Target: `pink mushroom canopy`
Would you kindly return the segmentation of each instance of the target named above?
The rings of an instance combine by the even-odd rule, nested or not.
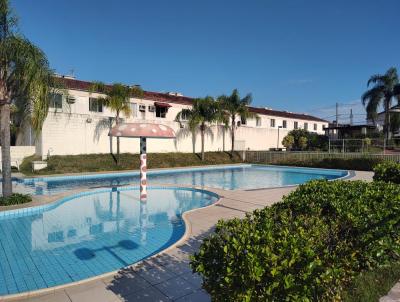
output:
[[[160,138],[175,138],[176,136],[174,131],[171,127],[164,125],[160,124],[144,123],[126,123],[114,126],[109,132],[109,136],[122,137],[130,137],[134,138],[137,137]]]

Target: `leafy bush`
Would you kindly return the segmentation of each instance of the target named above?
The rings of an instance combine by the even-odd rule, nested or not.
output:
[[[400,163],[390,162],[384,162],[375,166],[373,179],[379,181],[392,182],[398,184],[400,184]]]
[[[193,269],[203,276],[203,287],[211,294],[213,301],[340,301],[343,289],[357,273],[399,260],[400,246],[400,186],[389,183],[377,182],[369,183],[358,181],[351,182],[341,181],[328,182],[319,180],[310,182],[302,186],[278,203],[271,207],[255,211],[242,220],[236,219],[218,222],[215,233],[204,240],[198,253],[193,256],[191,263]]]
[[[286,135],[282,141],[282,145],[288,149],[291,149],[294,143],[294,137],[290,135]]]
[[[4,206],[20,204],[26,203],[32,201],[32,199],[30,195],[28,195],[17,193],[15,193],[8,197],[0,197],[0,206]]]
[[[294,141],[290,144],[290,149],[297,150],[307,150],[311,151],[322,150],[328,150],[328,137],[324,135],[320,135],[316,133],[310,132],[304,129],[294,129],[288,133],[283,140],[284,142],[287,136],[292,137],[289,139]]]
[[[366,158],[355,158],[351,159],[331,158],[320,159],[300,160],[295,159],[281,160],[270,164],[307,167],[334,169],[356,170],[365,171],[372,171],[374,167],[383,161],[379,159],[370,158],[364,157]]]

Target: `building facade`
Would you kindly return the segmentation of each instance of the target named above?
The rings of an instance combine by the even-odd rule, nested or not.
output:
[[[23,128],[17,140],[17,145],[36,145],[36,154],[45,158],[49,155],[68,155],[116,152],[116,140],[109,137],[108,133],[113,123],[114,113],[96,100],[101,94],[90,91],[92,83],[64,77],[62,79],[68,91],[67,95],[55,94],[51,102],[49,112],[43,126],[42,131],[36,138],[29,127]],[[178,136],[175,140],[148,140],[148,152],[200,152],[200,134],[193,135],[187,128],[184,123],[175,122],[175,117],[182,109],[191,107],[193,99],[177,93],[161,93],[144,91],[142,98],[130,98],[131,114],[128,116],[122,116],[124,122],[140,122],[164,124],[173,128]],[[304,129],[324,135],[324,128],[328,126],[328,122],[319,118],[308,115],[276,110],[265,108],[250,107],[251,111],[257,114],[258,118],[238,122],[236,129],[236,138],[235,142],[236,150],[268,150],[272,148],[282,147],[281,142],[284,136],[293,129]],[[205,151],[223,151],[231,149],[230,132],[221,125],[210,125],[210,130],[205,139]],[[121,138],[121,152],[139,153],[139,139]]]

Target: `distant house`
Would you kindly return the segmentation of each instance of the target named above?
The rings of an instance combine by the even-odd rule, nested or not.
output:
[[[331,139],[339,139],[358,138],[367,137],[373,133],[377,132],[377,127],[373,125],[369,124],[355,125],[330,123],[328,127],[325,128],[325,134]]]
[[[42,131],[36,138],[31,128],[27,124],[22,130],[17,139],[17,145],[35,145],[36,153],[44,158],[48,155],[67,155],[76,154],[107,153],[115,149],[115,140],[111,140],[108,136],[108,132],[113,121],[114,114],[97,100],[101,93],[89,91],[93,83],[69,77],[60,77],[68,90],[68,95],[57,94],[53,95],[48,115],[44,123]],[[179,93],[164,93],[144,91],[142,98],[130,98],[131,115],[123,118],[125,122],[162,123],[171,127],[177,132],[177,140],[149,140],[148,145],[149,152],[191,152],[200,150],[200,140],[198,136],[194,136],[174,120],[178,112],[185,108],[190,108],[194,98],[186,97]],[[258,114],[258,118],[238,121],[236,133],[236,149],[265,150],[283,145],[278,140],[278,131],[281,139],[292,129],[303,129],[324,135],[324,130],[328,125],[327,121],[310,115],[274,110],[267,108],[250,107],[251,111]],[[212,125],[212,135],[206,136],[205,149],[209,151],[229,150],[231,146],[229,132],[220,125]],[[139,152],[138,140],[132,139],[121,139],[121,152]]]

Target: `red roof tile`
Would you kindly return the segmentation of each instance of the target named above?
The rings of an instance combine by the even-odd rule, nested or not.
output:
[[[314,121],[325,122],[329,122],[320,118],[309,115],[269,109],[253,107],[249,107],[251,111],[258,114],[289,118],[296,119]],[[163,93],[148,91],[143,91],[143,98],[159,102],[164,102],[180,104],[187,105],[191,105],[194,99],[189,97],[181,96],[171,95],[167,93]],[[67,78],[60,78],[60,80],[67,89],[75,90],[90,91],[92,83],[90,82]]]

